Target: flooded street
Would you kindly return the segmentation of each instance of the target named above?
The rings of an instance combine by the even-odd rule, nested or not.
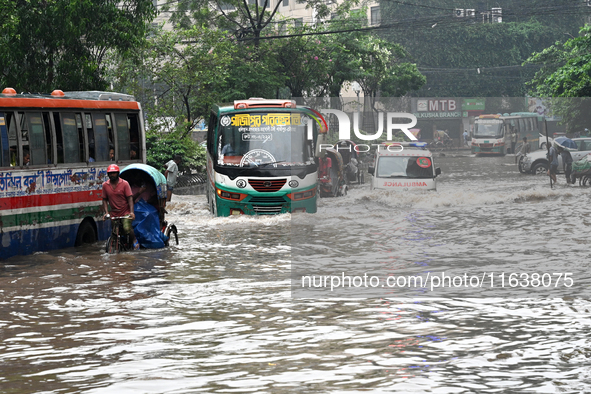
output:
[[[311,393],[395,392],[432,393],[591,393],[591,304],[589,296],[591,249],[589,203],[591,188],[565,186],[564,176],[559,174],[559,184],[551,191],[547,177],[518,174],[513,157],[482,158],[450,153],[435,160],[442,172],[437,191],[424,193],[371,191],[368,184],[353,186],[346,197],[321,199],[316,215],[213,218],[208,212],[205,196],[173,196],[168,218],[178,226],[180,244],[166,249],[107,255],[103,243],[6,260],[0,266],[0,393]],[[329,289],[298,290],[298,274],[333,273],[390,275],[394,272],[447,272],[492,273],[494,268],[504,272],[553,273],[573,272],[574,287],[564,286],[564,282],[533,288],[456,288],[431,294],[423,289],[380,288],[378,293],[360,287],[349,293],[331,293]]]

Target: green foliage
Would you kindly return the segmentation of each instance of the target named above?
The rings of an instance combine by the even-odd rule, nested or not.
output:
[[[561,0],[531,0],[526,2],[514,0],[499,0],[493,3],[470,1],[426,0],[419,3],[395,2],[382,2],[382,25],[390,24],[391,28],[384,31],[383,35],[393,42],[403,45],[408,51],[412,60],[427,78],[427,83],[419,90],[412,92],[413,96],[443,97],[447,96],[466,97],[511,97],[524,96],[527,90],[525,85],[539,68],[532,65],[520,66],[533,52],[540,51],[559,40],[563,40],[584,23],[585,18],[591,11],[584,3]],[[484,12],[490,11],[491,7],[502,7],[502,23],[483,23]],[[452,15],[453,8],[476,9],[477,18],[457,18]]]
[[[564,43],[557,42],[553,45],[529,57],[526,63],[531,64],[537,64],[542,67],[528,85],[530,89],[530,94],[537,97],[552,97],[551,102],[553,113],[562,117],[562,122],[567,125],[567,131],[571,132],[580,131],[585,128],[589,128],[591,124],[591,111],[589,111],[591,91],[591,26],[588,25],[580,29],[579,36],[568,40]]]
[[[217,97],[221,103],[248,97],[278,98],[287,96],[298,97],[331,96],[338,97],[343,86],[349,82],[362,77],[373,95],[380,89],[386,89],[389,94],[404,95],[409,89],[417,89],[424,83],[424,79],[413,64],[408,63],[405,52],[400,45],[390,43],[370,33],[358,31],[365,26],[366,9],[351,11],[358,2],[351,0],[340,3],[336,8],[330,7],[320,1],[308,1],[307,7],[314,7],[317,17],[328,17],[332,12],[338,17],[325,24],[295,26],[293,20],[281,20],[276,13],[281,2],[277,2],[270,8],[270,2],[247,2],[240,0],[229,0],[216,3],[219,9],[217,15],[209,14],[206,22],[203,13],[198,13],[199,1],[193,0],[169,6],[178,9],[173,19],[182,24],[181,30],[189,29],[189,19],[197,26],[214,25],[233,33],[224,39],[238,39],[231,61],[232,66],[225,75],[220,75],[220,84],[209,89],[211,93],[218,89]],[[343,31],[337,34],[318,34],[332,30]],[[364,72],[360,73],[361,64],[365,64]],[[233,9],[229,10],[223,5],[233,5]],[[278,39],[277,35],[290,37]],[[189,15],[181,17],[177,14]],[[171,53],[170,57],[178,56]]]
[[[278,96],[278,92],[285,84],[285,77],[277,72],[278,66],[271,42],[263,41],[258,47],[251,43],[244,45],[238,45],[231,61],[232,65],[229,69],[225,80],[221,82],[220,87],[219,102],[232,102],[233,100],[254,97],[274,98]]]
[[[425,79],[418,71],[415,64],[401,62],[408,55],[401,45],[392,43],[376,36],[368,35],[363,35],[350,41],[355,45],[350,51],[356,54],[353,64],[353,75],[351,79],[357,81],[361,87],[366,98],[373,99],[381,89],[390,94],[403,95],[410,89],[416,90],[424,84]]]
[[[150,119],[169,117],[177,119],[176,126],[184,126],[184,131],[180,134],[181,138],[187,136],[197,123],[206,117],[212,104],[223,99],[224,86],[232,68],[230,65],[235,62],[236,47],[230,42],[225,32],[194,25],[191,29],[178,29],[170,32],[160,28],[154,31],[144,47],[138,48],[136,57],[126,62],[121,62],[119,67],[113,70],[113,79],[120,82],[115,85],[121,90],[129,91],[143,102],[145,111]]]
[[[419,88],[425,81],[414,65],[404,62],[406,53],[400,45],[394,44],[370,33],[355,30],[362,28],[366,10],[349,11],[347,7],[352,3],[344,3],[338,17],[333,23],[314,26],[307,25],[297,28],[288,28],[286,33],[295,35],[287,39],[277,40],[271,45],[281,66],[280,71],[285,77],[285,84],[289,89],[293,97],[324,97],[329,96],[338,97],[344,85],[353,80],[360,82],[366,96],[374,96],[380,89],[387,89],[390,94],[403,95],[409,90]],[[344,31],[337,34],[306,35],[306,34],[327,32],[335,30]]]
[[[531,93],[539,96],[562,97],[580,97],[591,96],[591,26],[587,25],[580,30],[580,36],[569,40],[564,43],[558,42],[538,53],[533,54],[525,63],[538,64],[544,66],[535,76],[530,83]]]
[[[183,158],[180,166],[181,172],[189,171],[202,171],[206,164],[206,153],[204,148],[188,137],[180,138],[179,133],[168,133],[164,134],[156,132],[148,132],[146,138],[147,160],[147,164],[152,166],[161,171],[165,171],[165,164],[172,159],[175,154],[180,154]]]
[[[2,0],[0,7],[2,18],[0,40],[1,65],[0,86],[11,86],[18,91],[39,92],[48,92],[58,88],[64,90],[104,90],[108,85],[105,79],[105,54],[109,51],[124,53],[140,45],[145,36],[147,23],[156,15],[152,0],[127,0],[123,4],[109,0],[80,1],[76,0],[36,0],[10,1]]]

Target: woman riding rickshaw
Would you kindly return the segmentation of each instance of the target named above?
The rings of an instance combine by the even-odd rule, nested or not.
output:
[[[120,177],[129,183],[133,194],[135,219],[133,222],[133,228],[140,245],[145,248],[160,248],[169,245],[170,238],[173,237],[176,244],[178,244],[178,238],[177,229],[174,224],[168,224],[165,219],[166,185],[166,178],[155,168],[145,164],[136,163],[125,167],[120,173]]]

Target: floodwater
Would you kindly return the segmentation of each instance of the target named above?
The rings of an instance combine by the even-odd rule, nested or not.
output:
[[[106,255],[101,244],[5,260],[0,267],[0,393],[342,393],[367,392],[430,393],[591,393],[591,304],[585,290],[545,286],[532,297],[499,288],[490,293],[462,291],[436,297],[416,297],[425,293],[399,290],[387,296],[364,298],[361,288],[351,297],[331,298],[328,290],[312,294],[312,298],[292,298],[292,251],[304,245],[317,258],[312,268],[338,272],[353,261],[387,263],[389,268],[415,264],[433,272],[453,266],[471,272],[495,265],[508,265],[515,272],[563,272],[588,265],[591,246],[588,188],[564,186],[564,180],[551,191],[547,178],[519,174],[511,157],[483,158],[449,154],[435,160],[443,172],[436,192],[423,193],[371,191],[368,185],[353,186],[346,197],[320,200],[317,215],[216,218],[209,216],[204,196],[174,196],[168,219],[179,227],[180,244],[166,249]],[[308,231],[308,238],[292,235],[298,227]],[[573,277],[577,283],[587,283],[588,277]]]

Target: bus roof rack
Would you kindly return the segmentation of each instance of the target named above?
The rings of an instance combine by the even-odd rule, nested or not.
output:
[[[257,98],[251,98],[247,100],[234,100],[234,109],[259,108],[267,107],[270,108],[296,108],[296,102],[292,100],[271,99]]]
[[[113,92],[97,91],[77,91],[73,92],[64,92],[68,98],[80,98],[101,100],[112,101],[135,101],[134,96],[126,94]]]

